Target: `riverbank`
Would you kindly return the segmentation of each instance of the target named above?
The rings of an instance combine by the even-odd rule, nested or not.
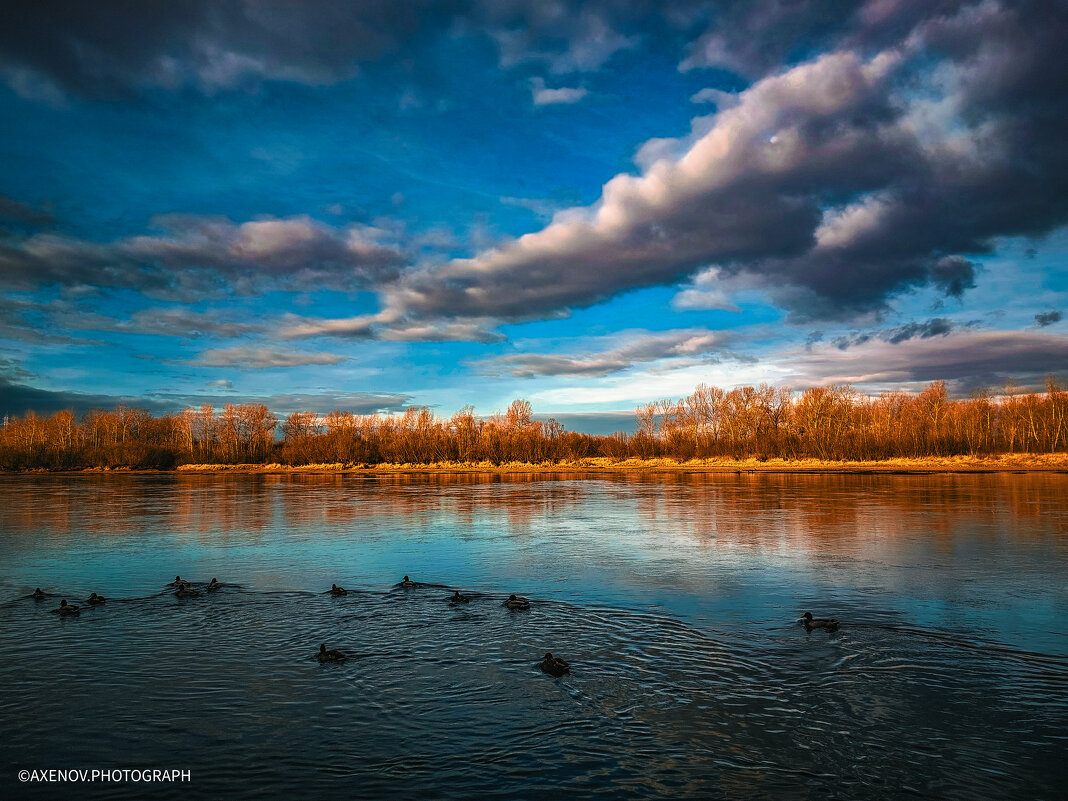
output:
[[[372,474],[414,473],[437,474],[462,473],[567,473],[670,472],[695,473],[751,472],[787,473],[806,472],[871,473],[924,473],[1045,471],[1049,472],[1068,471],[1068,454],[1011,454],[992,457],[951,456],[873,461],[827,461],[811,459],[790,460],[778,459],[716,459],[679,461],[668,459],[621,459],[595,458],[539,464],[516,462],[495,465],[491,462],[459,463],[353,465],[340,463],[293,466],[278,464],[191,464],[179,466],[177,473],[349,473]]]

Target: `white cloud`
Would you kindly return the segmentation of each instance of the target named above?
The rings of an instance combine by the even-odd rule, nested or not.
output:
[[[587,96],[588,90],[582,87],[568,88],[547,88],[543,79],[536,77],[531,80],[531,86],[533,105],[538,106],[557,104],[573,104]]]

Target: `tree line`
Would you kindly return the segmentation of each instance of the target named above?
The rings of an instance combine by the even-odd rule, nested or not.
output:
[[[326,415],[297,411],[281,421],[263,404],[228,405],[219,413],[210,405],[160,417],[129,406],[88,412],[80,418],[68,410],[44,418],[33,413],[5,419],[0,430],[0,470],[109,468],[168,469],[192,463],[304,465],[330,462],[354,465],[462,463],[555,463],[594,457],[690,460],[718,457],[771,459],[880,460],[898,457],[1048,453],[1068,450],[1068,393],[1051,377],[1044,392],[1024,393],[1011,383],[998,392],[976,392],[969,398],[951,398],[943,381],[934,382],[918,393],[893,392],[868,397],[845,385],[809,388],[799,392],[765,385],[727,390],[701,384],[686,398],[649,403],[637,408],[635,433],[599,436],[567,431],[556,419],[535,420],[530,402],[516,399],[505,412],[480,418],[469,405],[447,418],[436,417],[429,408],[409,408],[402,414],[360,415],[338,409]]]

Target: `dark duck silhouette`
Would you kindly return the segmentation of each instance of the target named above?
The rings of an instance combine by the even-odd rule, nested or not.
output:
[[[97,594],[98,593],[92,592],[86,603],[92,606],[103,604],[106,602],[106,598]]]
[[[337,650],[327,650],[326,645],[321,643],[317,657],[320,663],[327,662],[340,662],[345,660],[348,658],[344,654]]]
[[[823,629],[831,632],[839,630],[839,621],[835,619],[830,619],[814,618],[811,612],[805,612],[801,619],[806,630],[810,631],[814,629]]]
[[[61,600],[59,607],[52,611],[62,616],[68,616],[81,614],[78,606],[68,604],[67,600]]]
[[[190,582],[183,580],[180,575],[176,575],[175,580],[168,585],[169,586],[177,588],[188,587],[190,584]]]
[[[513,594],[504,602],[504,606],[512,610],[521,611],[525,611],[530,609],[530,601],[524,598],[520,598]]]
[[[336,597],[347,595],[347,590],[333,583],[329,594]]]
[[[403,580],[399,584],[399,586],[407,588],[414,587],[416,586],[416,582],[410,580],[408,575],[404,575]]]
[[[566,674],[570,673],[570,668],[569,663],[562,659],[553,656],[551,652],[547,652],[539,667],[545,673],[558,678]]]
[[[201,594],[198,591],[194,589],[187,584],[181,584],[176,590],[174,594],[178,599],[197,597]]]
[[[450,602],[455,604],[466,603],[470,601],[469,597],[462,594],[457,590],[456,590],[450,600]]]
[[[31,595],[31,597],[38,601],[46,599],[46,594],[38,586]]]
[[[222,584],[218,582],[217,578],[213,577],[206,588],[208,592],[213,592],[221,588]]]

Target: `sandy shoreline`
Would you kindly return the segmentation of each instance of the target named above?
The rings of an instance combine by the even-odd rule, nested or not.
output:
[[[849,461],[793,460],[771,459],[766,461],[721,459],[678,461],[664,459],[642,460],[637,459],[619,460],[595,458],[555,463],[508,463],[497,465],[488,463],[387,464],[368,466],[337,464],[315,464],[302,466],[241,464],[237,465],[210,464],[181,466],[175,471],[89,470],[77,472],[174,472],[184,474],[258,473],[267,474],[333,474],[344,473],[372,475],[387,474],[494,474],[523,473],[536,474],[569,473],[589,474],[610,473],[889,473],[1068,472],[1068,454],[1015,454],[996,457],[939,457],[856,462]]]

